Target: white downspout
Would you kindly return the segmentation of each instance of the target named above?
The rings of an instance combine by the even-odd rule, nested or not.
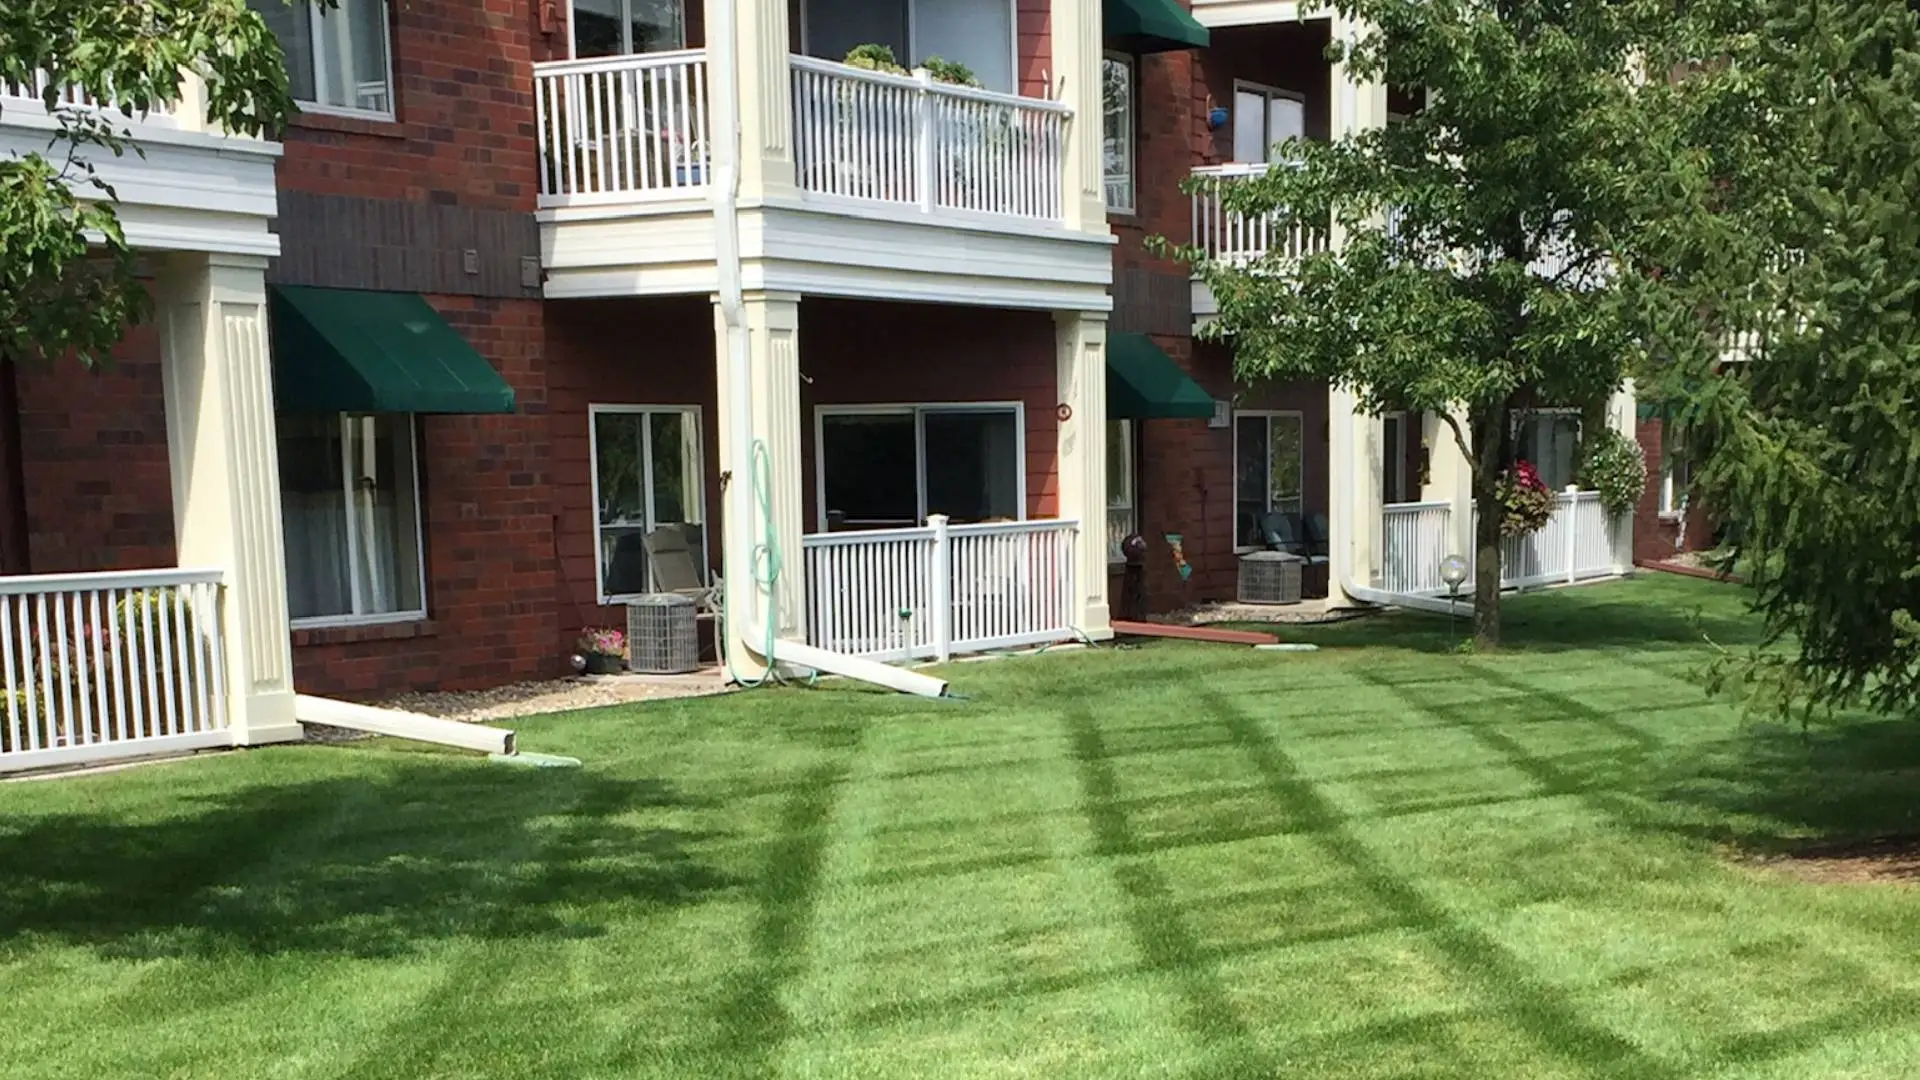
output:
[[[740,142],[740,106],[737,76],[738,49],[734,0],[706,5],[712,22],[708,29],[709,97],[715,129],[711,143],[715,173],[711,193],[714,218],[718,306],[727,347],[727,394],[732,471],[725,490],[725,510],[736,537],[751,538],[754,534],[752,407],[752,367],[744,307],[738,209]],[[941,697],[948,687],[944,680],[869,660],[832,652],[803,643],[781,640],[773,648],[784,662],[924,696]],[[730,572],[725,581],[726,636],[746,644],[766,640],[768,619],[759,606],[751,556],[734,564],[748,573]],[[769,671],[775,669],[776,657],[770,654],[759,658]],[[732,642],[721,642],[723,656]],[[793,572],[804,572],[798,559]]]

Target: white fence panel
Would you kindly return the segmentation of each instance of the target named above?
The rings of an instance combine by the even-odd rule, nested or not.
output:
[[[700,49],[535,64],[534,84],[540,167],[540,202],[542,206],[575,205],[692,196],[705,187],[711,170],[706,56]]]
[[[1030,645],[1072,637],[1074,629],[1072,550],[1077,530],[1056,521],[952,526],[952,649],[963,652]]]
[[[808,641],[819,647],[880,660],[943,658],[951,654],[1058,641],[1075,636],[1072,552],[1078,529],[1075,522],[1049,521],[950,526],[937,516],[930,527],[806,535]]]
[[[5,677],[6,705],[0,724],[0,773],[229,744],[223,634],[220,612],[221,577],[219,571],[157,570],[137,572],[0,577],[0,673]]]
[[[1223,191],[1234,182],[1266,173],[1267,164],[1234,164],[1193,169],[1193,175],[1209,181],[1191,194],[1193,242],[1211,260],[1221,262],[1249,262],[1271,255],[1294,259],[1329,249],[1331,240],[1329,228],[1289,221],[1279,213],[1250,215],[1231,210],[1224,204]]]
[[[1444,501],[1385,505],[1382,511],[1383,530],[1383,590],[1391,592],[1410,594],[1436,593],[1446,589],[1440,575],[1440,565],[1448,553],[1451,504]]]
[[[884,661],[934,656],[936,620],[933,569],[936,541],[933,528],[807,535],[803,541],[806,559],[809,643],[830,650]]]
[[[1053,222],[1061,220],[1065,130],[1071,110],[1061,103],[938,83],[927,77],[876,72],[808,57],[792,56],[794,131],[798,186],[819,195],[911,206],[925,213],[960,212]]]

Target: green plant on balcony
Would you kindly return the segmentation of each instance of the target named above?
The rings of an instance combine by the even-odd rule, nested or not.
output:
[[[843,60],[847,66],[885,74],[907,75],[909,71],[898,61],[891,47],[876,43],[859,44],[848,51]]]
[[[1644,455],[1638,444],[1612,428],[1603,428],[1591,439],[1585,450],[1579,472],[1580,486],[1598,492],[1602,506],[1609,516],[1617,517],[1633,512],[1645,489],[1648,473]]]

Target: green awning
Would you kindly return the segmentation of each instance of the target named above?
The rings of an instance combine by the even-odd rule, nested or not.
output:
[[[1114,419],[1182,419],[1211,418],[1214,414],[1214,400],[1160,348],[1143,334],[1115,332],[1108,335],[1107,354],[1108,417]]]
[[[1148,53],[1208,47],[1210,39],[1209,32],[1177,0],[1103,0],[1103,33],[1108,43],[1131,52]]]
[[[278,409],[293,412],[389,412],[463,414],[512,413],[515,393],[490,364],[418,294],[274,285],[270,303],[275,398]]]

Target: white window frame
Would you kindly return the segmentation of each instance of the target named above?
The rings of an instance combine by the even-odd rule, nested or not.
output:
[[[569,58],[577,58],[577,41],[575,33],[575,0],[567,0],[565,31]],[[679,35],[676,49],[686,49],[687,11],[687,0],[680,0],[681,14],[678,27]],[[646,55],[632,53],[631,30],[631,16],[622,20],[622,55]],[[631,10],[631,0],[619,0],[623,13]]]
[[[1006,93],[1019,95],[1021,78],[1019,48],[1020,37],[1018,0],[1006,0],[1012,33],[1009,45],[1009,56],[1013,85]],[[906,7],[907,46],[910,56],[895,58],[904,65],[910,67],[919,60],[923,47],[918,39],[919,25],[916,0],[897,0]],[[799,5],[801,54],[812,56],[811,31],[808,18],[809,2],[802,0]],[[822,58],[839,62],[840,57]]]
[[[384,77],[387,107],[381,111],[329,104],[318,100],[295,99],[300,111],[310,113],[391,121],[397,118],[397,84],[394,76],[393,45],[393,27],[390,0],[380,0],[380,27],[387,40],[383,52],[385,63]],[[293,0],[296,6],[304,6],[308,11],[309,59],[314,81],[314,98],[325,97],[322,85],[325,67],[320,53],[323,34],[318,31],[327,8],[315,0]]]
[[[827,419],[837,416],[877,415],[913,416],[915,433],[916,523],[924,523],[928,516],[926,470],[925,418],[928,413],[979,412],[1010,412],[1014,415],[1017,521],[1027,521],[1027,455],[1024,403],[1020,401],[982,401],[978,402],[923,402],[851,405],[821,405],[814,408],[814,466],[817,531],[824,533],[829,529],[824,456],[824,430]]]
[[[1299,421],[1301,434],[1300,448],[1301,464],[1301,512],[1304,519],[1307,478],[1305,466],[1307,442],[1303,411],[1271,409],[1236,409],[1232,421],[1232,450],[1233,500],[1231,506],[1231,534],[1234,539],[1234,553],[1241,554],[1262,550],[1260,546],[1243,545],[1238,542],[1238,509],[1240,504],[1238,438],[1240,419],[1248,418],[1292,417]],[[1272,471],[1270,459],[1262,473],[1270,484]],[[1272,502],[1272,492],[1263,491],[1263,501],[1270,506]],[[1270,432],[1262,444],[1270,452],[1272,443]]]
[[[425,516],[419,476],[419,427],[415,413],[400,414],[408,432],[409,465],[414,505],[414,541],[418,587],[418,607],[402,611],[289,618],[290,629],[315,629],[333,627],[364,626],[423,621],[428,617],[427,593],[429,588],[425,559]],[[349,423],[378,414],[362,413],[329,413],[338,423],[341,437],[342,497],[346,509],[347,557],[350,602],[357,607],[364,591],[358,554],[359,533],[352,478],[358,471],[351,459],[352,443],[347,427]]]
[[[1662,520],[1678,520],[1684,513],[1683,504],[1691,488],[1691,462],[1685,458],[1685,446],[1680,440],[1672,438],[1663,423],[1661,447],[1661,473],[1657,512]],[[1683,466],[1686,476],[1676,485],[1675,469],[1676,464]]]
[[[1246,80],[1236,79],[1233,84],[1236,110],[1238,106],[1238,95],[1242,92],[1259,94],[1268,99],[1263,106],[1262,131],[1271,134],[1271,101],[1276,98],[1289,100],[1301,104],[1303,115],[1303,138],[1305,133],[1304,117],[1306,98],[1303,93]],[[1238,162],[1238,147],[1233,148],[1237,164],[1271,164],[1274,143],[1269,142],[1262,146],[1259,162]]]
[[[697,482],[690,501],[696,524],[701,525],[701,569],[711,576],[709,556],[712,541],[705,504],[706,486],[705,432],[701,423],[703,407],[696,405],[589,404],[587,426],[595,571],[595,593],[602,607],[625,603],[643,594],[609,594],[605,588],[605,546],[602,541],[601,505],[598,470],[597,418],[602,415],[676,413],[692,421],[698,467]],[[642,441],[642,495],[648,530],[656,528],[651,437]],[[655,572],[650,558],[647,563],[650,586]]]
[[[1116,185],[1112,176],[1105,172],[1104,136],[1106,101],[1102,100],[1103,154],[1103,194],[1106,198],[1107,213],[1129,216],[1137,214],[1138,199],[1137,184],[1138,160],[1138,59],[1128,53],[1108,51],[1103,54],[1103,60],[1121,63],[1127,70],[1126,134],[1125,174],[1121,181],[1125,189],[1124,203],[1115,202],[1111,196]],[[1102,87],[1104,91],[1105,81],[1103,76]]]
[[[1125,562],[1124,552],[1120,548],[1120,540],[1129,534],[1139,530],[1138,508],[1139,499],[1136,445],[1138,422],[1127,418],[1109,418],[1107,436],[1111,442],[1117,427],[1125,454],[1125,499],[1120,501],[1115,500],[1112,474],[1109,469],[1106,502],[1108,549],[1107,556],[1109,564],[1120,564]],[[1112,517],[1121,510],[1126,513],[1126,527],[1116,535]]]

